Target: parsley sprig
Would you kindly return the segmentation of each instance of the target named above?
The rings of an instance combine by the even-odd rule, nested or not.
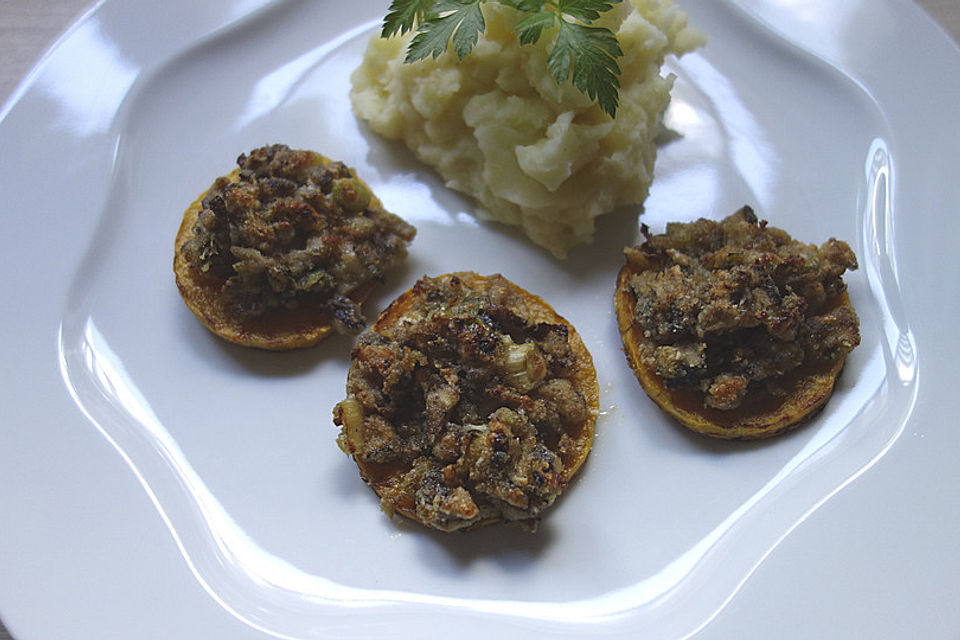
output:
[[[498,1],[526,15],[514,26],[522,45],[537,43],[545,31],[556,28],[556,36],[548,54],[547,69],[559,85],[570,78],[573,86],[593,100],[611,117],[615,116],[619,102],[620,68],[617,61],[623,54],[616,37],[610,30],[593,24],[600,16],[622,0],[393,0],[383,22],[381,36],[385,38],[404,34],[416,28],[416,32],[407,49],[405,62],[412,62],[441,55],[451,43],[460,60],[472,51],[485,27],[481,3]]]

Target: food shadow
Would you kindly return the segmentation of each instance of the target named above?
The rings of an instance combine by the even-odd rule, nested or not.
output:
[[[792,448],[794,441],[803,441],[810,438],[811,433],[805,433],[816,428],[817,415],[813,416],[808,420],[794,428],[767,438],[755,439],[727,439],[712,437],[698,433],[686,427],[678,421],[666,415],[660,416],[663,427],[671,429],[677,437],[681,439],[686,446],[707,455],[738,456],[746,455],[773,447]]]
[[[398,529],[416,536],[416,551],[419,555],[425,568],[435,568],[441,572],[451,561],[461,572],[480,562],[493,563],[501,570],[512,573],[520,573],[540,565],[540,558],[551,543],[554,536],[550,521],[550,510],[534,532],[526,531],[515,525],[496,523],[471,531],[443,532],[429,529],[400,516],[395,516],[394,523]],[[437,553],[443,553],[449,562],[437,562]]]
[[[453,220],[462,215],[469,215],[477,224],[502,236],[504,240],[520,249],[534,252],[547,264],[577,281],[591,280],[613,269],[614,276],[622,261],[622,251],[625,246],[632,246],[639,234],[639,219],[642,209],[640,205],[623,206],[595,218],[596,229],[593,241],[589,244],[573,247],[567,257],[559,258],[547,249],[532,242],[520,227],[480,217],[475,214],[478,204],[472,197],[446,186],[434,168],[422,162],[400,141],[385,139],[372,131],[362,120],[358,124],[361,135],[368,144],[367,161],[381,180],[388,181],[392,178],[405,175],[415,176],[416,182],[428,190],[432,201]],[[416,238],[411,245],[411,256],[417,252]],[[448,271],[459,270],[453,264]]]
[[[274,351],[238,345],[217,336],[201,325],[185,307],[178,315],[181,331],[190,351],[200,354],[209,365],[229,373],[239,368],[245,373],[265,378],[291,378],[309,374],[319,365],[328,361],[340,361],[346,367],[349,363],[351,346],[355,337],[332,334],[313,347],[279,351]]]
[[[361,121],[359,125],[362,135],[369,145],[366,159],[371,168],[378,173],[378,177],[385,182],[400,176],[412,176],[416,184],[425,188],[429,193],[430,200],[453,221],[462,215],[468,215],[484,227],[497,230],[501,234],[519,243],[524,242],[531,247],[535,247],[517,227],[478,217],[474,212],[478,205],[473,197],[446,186],[442,177],[433,167],[421,161],[401,141],[384,138],[373,132],[366,123]],[[402,212],[394,212],[416,225],[416,217],[408,217]],[[416,237],[411,245],[411,249],[416,249]]]
[[[624,248],[634,246],[638,241],[642,209],[641,205],[631,205],[619,208],[595,218],[595,234],[591,244],[578,246],[572,249],[566,259],[556,259],[556,266],[566,272],[569,277],[577,281],[590,281],[602,276],[608,276],[611,284],[610,294],[612,300],[612,293],[617,274],[624,262],[623,252]]]

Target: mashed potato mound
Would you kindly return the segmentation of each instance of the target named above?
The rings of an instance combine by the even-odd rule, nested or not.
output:
[[[624,205],[643,203],[653,178],[657,139],[674,78],[659,75],[666,54],[684,54],[703,43],[703,34],[688,25],[688,16],[669,0],[630,0],[615,6],[596,23],[615,32],[622,48],[620,106],[613,120],[568,81],[559,87],[547,71],[546,59],[554,34],[546,31],[538,43],[521,47],[513,29],[519,15],[512,9],[496,3],[483,4],[486,28],[473,52],[460,61],[451,50],[437,58],[409,64],[402,63],[410,37],[372,38],[359,68],[353,74],[351,96],[354,112],[384,137],[404,141],[420,160],[435,168],[450,187],[474,197],[480,203],[476,215],[521,227],[532,240],[561,258],[574,246],[592,241],[595,217]]]

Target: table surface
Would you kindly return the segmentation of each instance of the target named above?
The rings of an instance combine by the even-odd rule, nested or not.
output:
[[[25,75],[75,18],[90,5],[90,0],[0,0],[0,104],[4,103],[14,91]],[[956,40],[960,43],[960,2],[956,0],[915,0]],[[12,640],[11,636],[0,622],[0,640]]]

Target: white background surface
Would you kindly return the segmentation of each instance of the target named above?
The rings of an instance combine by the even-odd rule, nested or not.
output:
[[[819,557],[813,558],[808,571],[794,571],[796,583],[783,586],[782,592],[752,593],[750,581],[721,615],[719,629],[726,618],[737,620],[736,611],[746,602],[795,600],[801,610],[817,590],[821,575],[816,569],[819,560],[824,559],[841,564],[831,572],[834,589],[843,589],[846,581],[850,590],[865,590],[862,617],[874,629],[896,629],[902,623],[897,611],[866,610],[879,600],[893,580],[902,583],[923,580],[926,576],[914,575],[914,566],[897,564],[898,555],[891,547],[890,562],[878,562],[873,566],[855,565],[845,572],[842,559],[847,541],[824,536]],[[41,53],[83,7],[83,3],[56,1],[39,3],[22,0],[3,0],[0,4],[0,99],[4,99]],[[821,612],[808,620],[806,637],[870,637],[861,633],[862,629],[837,629],[832,624],[830,612]],[[952,0],[926,0],[921,3],[956,35],[960,26],[960,4]],[[850,525],[854,535],[870,536],[883,527],[891,514],[878,513]],[[792,540],[788,537],[781,547],[784,552],[775,554],[760,566],[756,574],[758,578],[785,570],[777,564],[790,555]],[[83,594],[59,594],[53,589],[49,606],[82,609],[94,603],[83,603]],[[839,496],[822,507],[820,511],[842,510],[849,504],[857,501],[861,487],[855,483]],[[931,604],[929,631],[937,632],[937,613],[954,601],[956,594],[944,594],[945,602]],[[932,540],[944,542],[943,546],[927,543],[933,556],[956,541],[945,532],[933,532]],[[886,483],[891,496],[899,497],[895,478],[886,479],[881,468],[876,473],[875,482]],[[127,570],[148,572],[150,567],[138,567],[138,558],[123,558]],[[901,637],[925,637],[924,629],[904,628]],[[915,540],[895,541],[889,544],[918,544],[918,540],[931,540],[931,532],[924,532]],[[196,592],[173,595],[173,600],[207,596],[197,587]],[[116,611],[118,617],[138,619],[138,611]],[[77,514],[78,523],[98,518],[96,513]],[[731,637],[740,637],[736,621],[726,628]],[[768,620],[770,634],[766,637],[776,637],[777,620]],[[148,519],[154,516],[146,504],[142,515]],[[132,523],[127,535],[138,535],[136,527]],[[150,586],[163,593],[163,582]],[[156,534],[145,529],[141,534],[148,537]],[[136,496],[130,496],[130,504],[137,504]],[[1,628],[0,639],[7,637]],[[160,545],[170,541],[155,540]],[[123,466],[118,458],[113,463]],[[116,563],[116,558],[103,561]]]

